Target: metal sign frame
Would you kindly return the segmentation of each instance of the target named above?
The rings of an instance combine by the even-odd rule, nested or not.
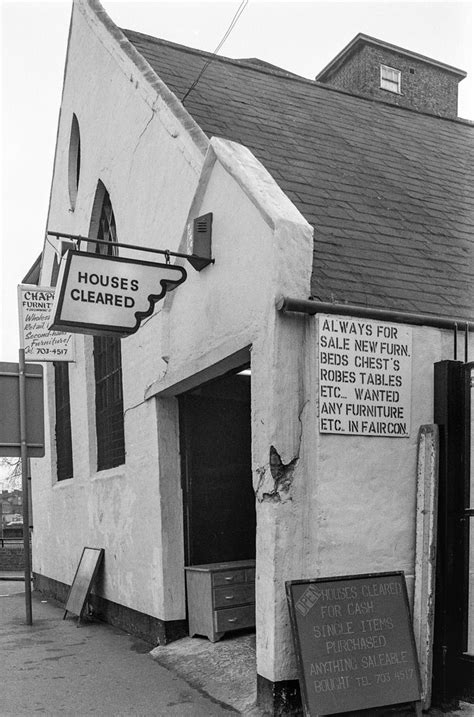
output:
[[[105,550],[102,548],[93,548],[87,546],[83,548],[81,555],[68,596],[63,617],[64,620],[69,612],[78,615],[77,627],[79,626],[84,613],[94,580],[103,561]]]
[[[21,460],[23,503],[23,537],[26,623],[32,626],[31,582],[30,525],[29,490],[29,456],[41,457],[45,455],[43,379],[43,368],[41,364],[25,364],[25,348],[19,348],[19,364],[0,362],[0,376],[10,384],[8,405],[2,405],[2,417],[7,420],[0,421],[0,438],[3,442],[0,446],[0,456],[19,456]],[[17,378],[17,390],[11,391],[12,384]],[[13,437],[18,439],[12,443]],[[15,429],[19,430],[15,436]],[[5,426],[7,430],[4,436]],[[39,436],[41,441],[37,443]]]
[[[207,255],[188,254],[150,247],[134,245],[120,242],[113,242],[60,232],[48,231],[47,235],[56,237],[58,239],[62,238],[69,239],[77,242],[77,249],[80,250],[80,246],[82,242],[92,243],[98,245],[103,245],[109,247],[125,248],[140,252],[145,252],[164,255],[168,264],[170,256],[187,259],[196,271],[200,271],[210,264],[214,264],[215,262],[211,255],[211,244],[210,238],[206,245],[199,241],[200,248],[206,248]],[[212,224],[212,212],[199,219],[209,217]]]

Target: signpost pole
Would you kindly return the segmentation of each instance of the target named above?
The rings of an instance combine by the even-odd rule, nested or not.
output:
[[[19,394],[20,404],[19,408],[20,418],[20,432],[22,481],[23,501],[23,526],[24,560],[25,597],[26,619],[26,625],[32,625],[31,582],[31,567],[29,517],[29,496],[28,473],[28,457],[26,423],[26,378],[25,353],[24,348],[19,348]]]

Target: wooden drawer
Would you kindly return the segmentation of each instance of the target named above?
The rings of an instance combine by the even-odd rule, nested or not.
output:
[[[242,570],[236,570],[222,571],[216,572],[212,574],[212,582],[213,586],[216,586],[232,584],[241,583],[245,582],[245,570],[241,569]]]
[[[226,632],[255,626],[255,560],[250,560],[228,561],[186,567],[186,577],[189,635],[205,635],[214,643]]]
[[[241,584],[217,587],[213,589],[213,603],[215,608],[229,607],[233,605],[241,605],[255,602],[255,589],[254,584],[250,583]]]
[[[238,607],[218,610],[214,612],[214,624],[216,632],[223,632],[241,628],[250,627],[255,625],[255,604]]]

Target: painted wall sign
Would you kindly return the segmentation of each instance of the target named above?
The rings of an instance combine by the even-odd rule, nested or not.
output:
[[[324,715],[420,700],[420,677],[403,572],[364,575],[293,581],[285,583],[301,688],[306,716]]]
[[[74,338],[71,333],[51,331],[48,328],[50,322],[55,293],[55,287],[39,287],[35,285],[18,285],[18,296],[20,331],[20,345],[25,351],[25,360],[42,362],[53,361],[74,361]]]
[[[412,332],[411,327],[370,320],[339,316],[319,315],[319,428],[321,433],[370,436],[410,437],[411,402]]]
[[[164,297],[166,293],[185,281],[187,274],[183,267],[85,252],[67,251],[61,262],[57,291],[53,308],[50,329],[59,330],[63,329],[78,333],[126,336],[137,331],[142,320],[152,314],[155,303]]]

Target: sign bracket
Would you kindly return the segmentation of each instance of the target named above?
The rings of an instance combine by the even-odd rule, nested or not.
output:
[[[163,255],[167,258],[171,257],[184,258],[191,264],[196,271],[200,271],[210,264],[214,264],[216,260],[209,256],[201,256],[194,254],[187,254],[178,252],[174,252],[167,249],[163,250],[150,247],[145,247],[119,242],[112,242],[61,232],[47,231],[47,235],[61,238],[69,239],[77,242],[77,249],[80,250],[81,242],[93,243],[97,245],[103,245],[129,249],[140,252],[145,252]]]

